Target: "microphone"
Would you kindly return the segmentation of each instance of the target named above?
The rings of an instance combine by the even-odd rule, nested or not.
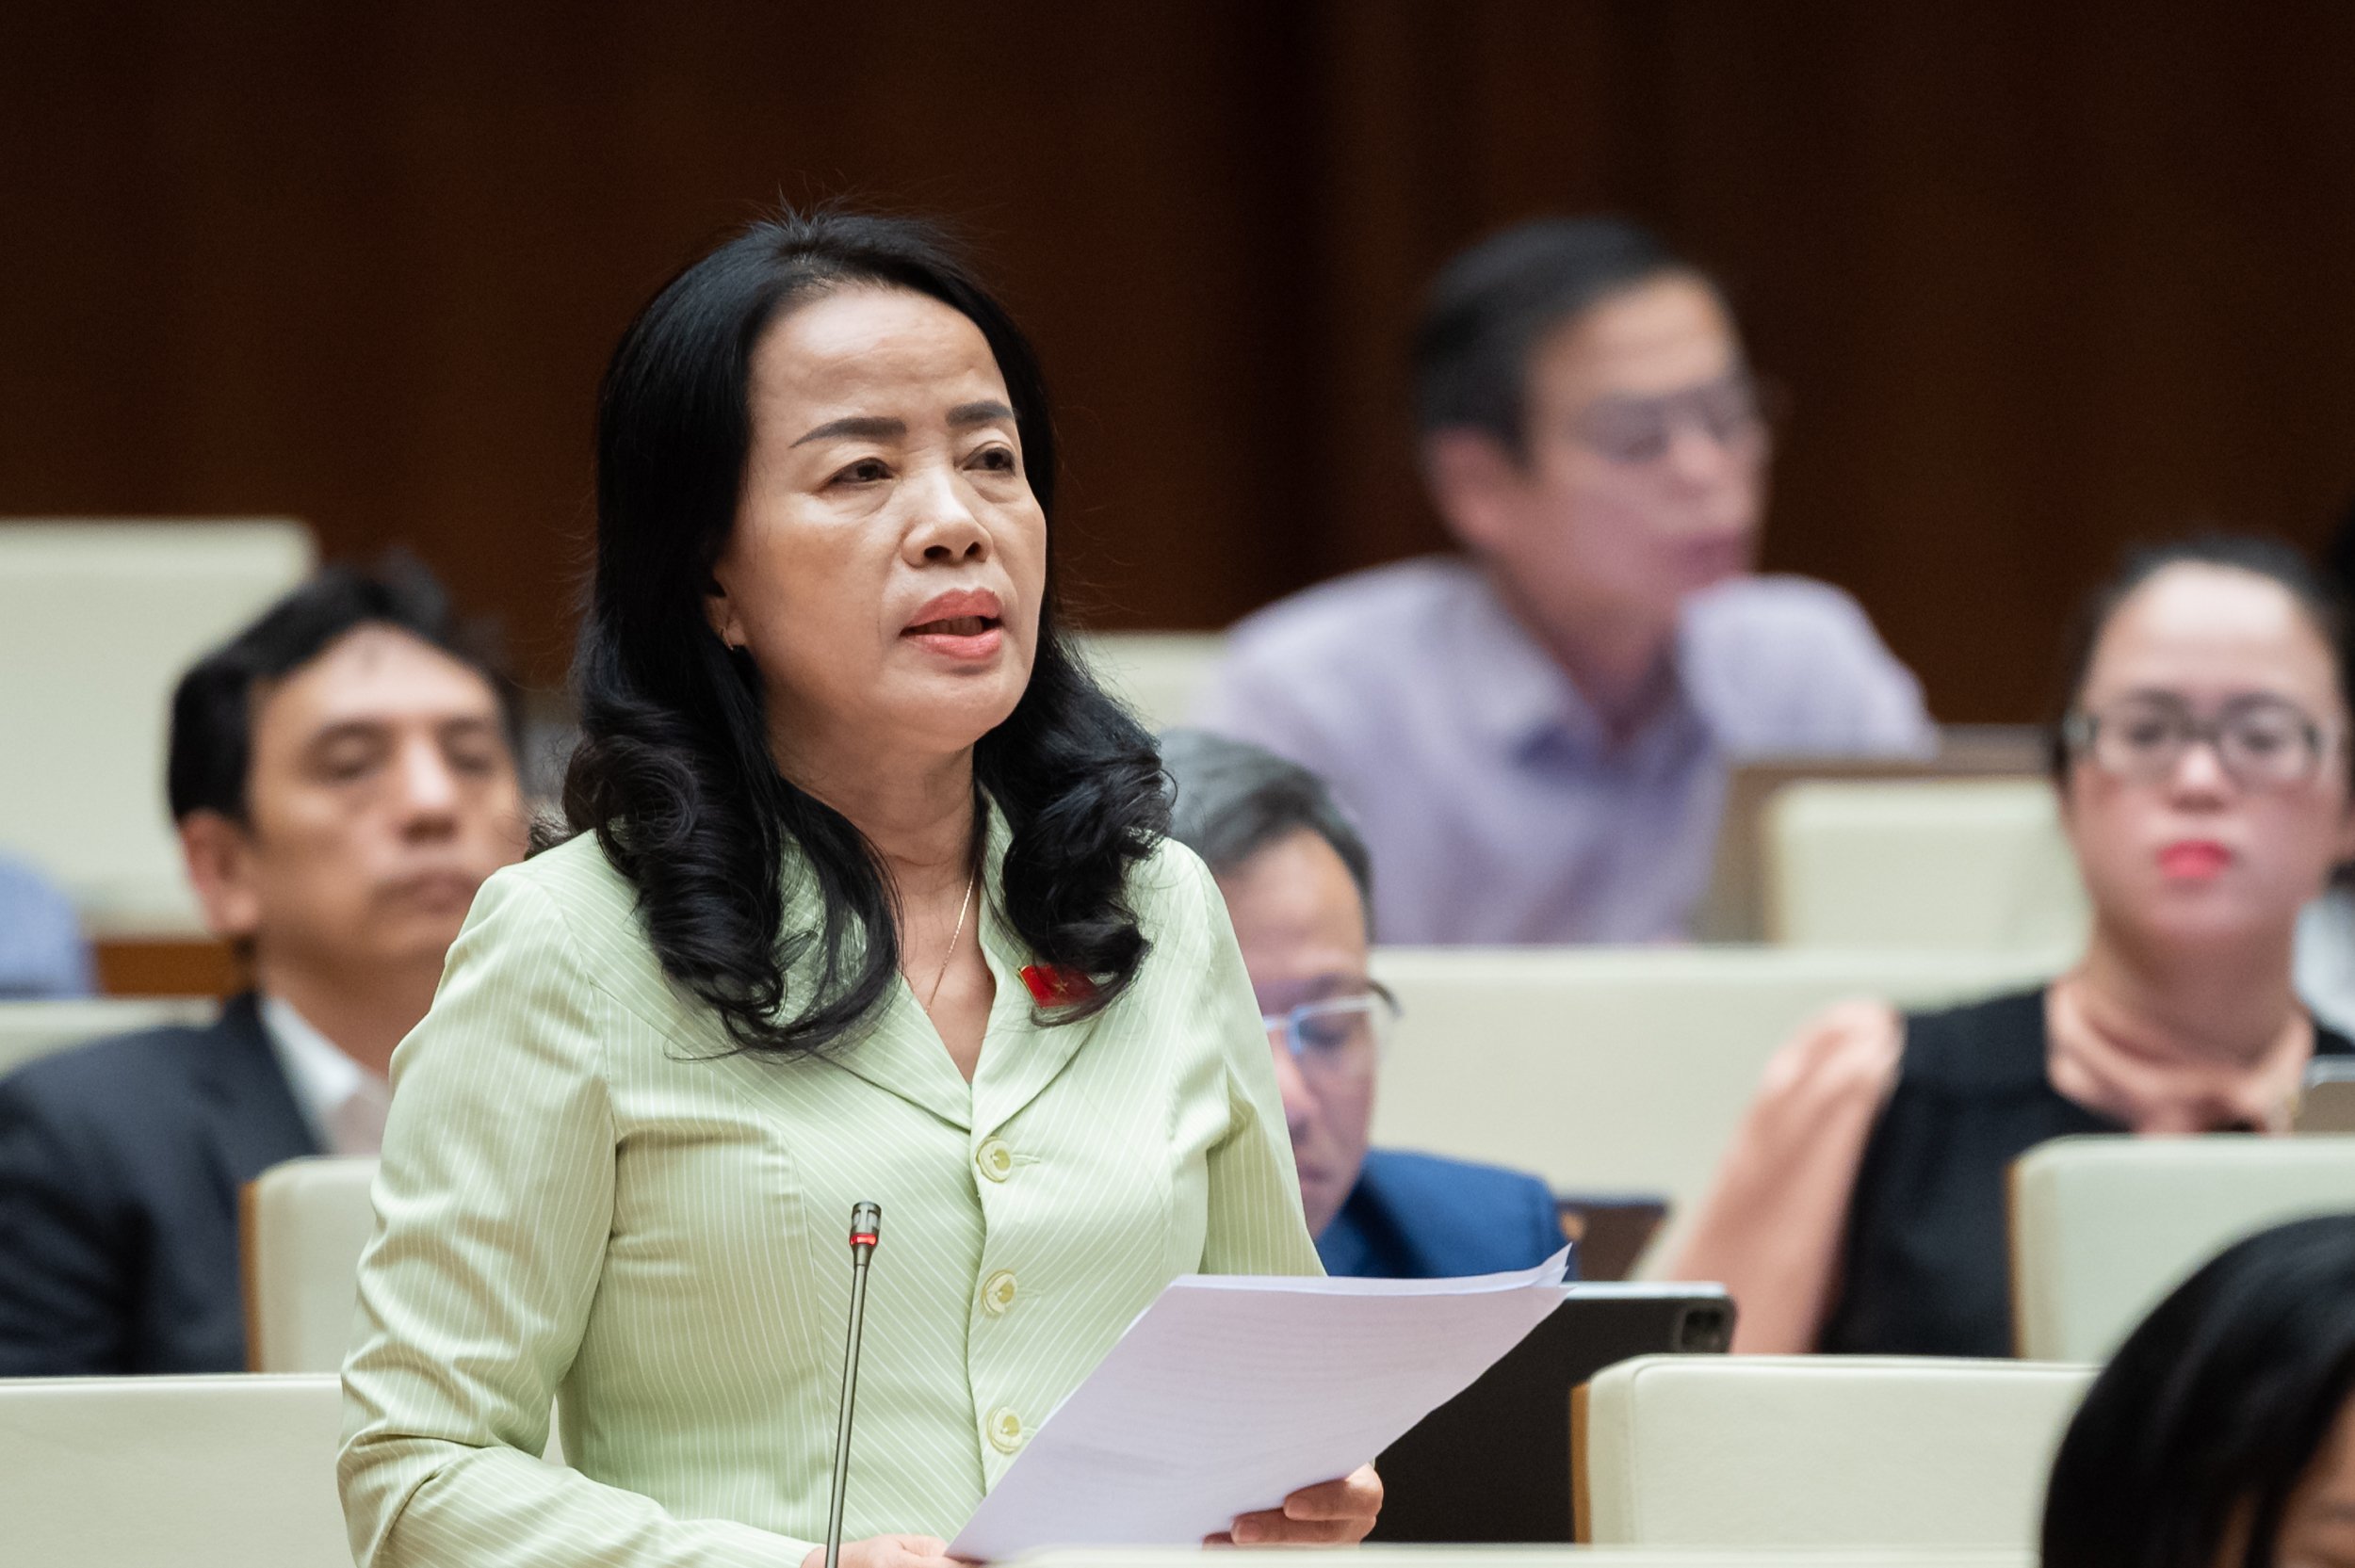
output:
[[[845,1497],[865,1297],[869,1261],[878,1240],[881,1216],[880,1205],[869,1201],[854,1204],[849,1237],[853,1259],[853,1285],[830,1508],[825,1544],[824,1568],[837,1568]]]

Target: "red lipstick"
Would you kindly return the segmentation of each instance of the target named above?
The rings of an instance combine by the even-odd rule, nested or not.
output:
[[[2181,881],[2208,881],[2222,873],[2234,858],[2232,850],[2220,843],[2207,840],[2184,840],[2168,844],[2157,854],[2159,868],[2169,879]]]

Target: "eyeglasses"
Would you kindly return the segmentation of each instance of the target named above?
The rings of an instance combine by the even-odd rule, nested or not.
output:
[[[2061,736],[2073,755],[2088,758],[2106,774],[2135,783],[2159,783],[2172,776],[2188,751],[2196,744],[2209,745],[2226,775],[2244,788],[2286,788],[2310,783],[2340,738],[2294,703],[2279,698],[2257,696],[2230,701],[2211,719],[2199,719],[2183,701],[2166,695],[2127,698],[2098,713],[2078,712],[2064,721]]]
[[[1402,1010],[1393,995],[1377,982],[1369,981],[1365,993],[1307,1002],[1283,1012],[1261,1017],[1273,1043],[1288,1052],[1304,1076],[1316,1081],[1353,1082],[1371,1076]]]
[[[1648,398],[1607,398],[1587,409],[1571,426],[1572,436],[1598,455],[1614,463],[1632,466],[1654,463],[1670,451],[1676,431],[1681,425],[1696,428],[1720,446],[1729,450],[1756,445],[1770,423],[1762,391],[1747,373],[1738,372],[1701,385]]]

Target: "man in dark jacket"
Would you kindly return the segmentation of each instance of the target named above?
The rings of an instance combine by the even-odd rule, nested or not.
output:
[[[240,1189],[271,1165],[308,1154],[373,1154],[381,1137],[392,1049],[429,1007],[444,959],[480,881],[523,852],[524,818],[516,768],[517,713],[512,688],[459,637],[440,590],[419,568],[398,563],[379,574],[328,569],[189,671],[173,697],[168,786],[186,861],[210,929],[240,952],[253,983],[206,1027],[169,1027],[101,1042],[32,1062],[0,1081],[0,1376],[242,1370],[246,1365],[236,1215]]]
[[[1500,1168],[1420,1154],[1367,1149],[1377,1068],[1396,1005],[1369,972],[1371,870],[1367,848],[1314,773],[1256,746],[1202,732],[1176,731],[1162,737],[1163,763],[1175,785],[1172,835],[1200,853],[1217,879],[1270,1030],[1307,1224],[1328,1274],[1422,1279],[1478,1274],[1533,1267],[1559,1249],[1565,1237],[1554,1198],[1538,1177]]]

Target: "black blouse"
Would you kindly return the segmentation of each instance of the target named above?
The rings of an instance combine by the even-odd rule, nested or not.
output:
[[[1819,1349],[1834,1352],[2003,1357],[2013,1353],[2013,1320],[2008,1260],[2007,1171],[2012,1162],[2037,1144],[2068,1135],[2126,1132],[2128,1128],[2061,1095],[2048,1080],[2044,994],[2040,989],[1943,1011],[1908,1016],[1898,1081],[1865,1146],[1846,1222],[1841,1284],[1820,1336]],[[2355,1044],[2317,1024],[2316,1055],[2355,1056]]]

